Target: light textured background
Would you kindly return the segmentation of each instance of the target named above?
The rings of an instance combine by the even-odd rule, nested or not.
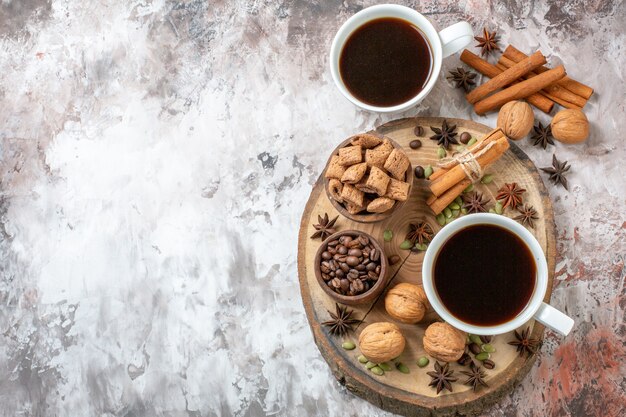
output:
[[[335,31],[346,18],[372,2],[348,1],[80,1],[2,0],[0,12],[0,416],[135,416],[388,415],[343,389],[334,380],[312,340],[301,303],[296,273],[296,239],[300,216],[310,190],[332,148],[345,137],[399,116],[434,115],[471,118],[492,125],[495,119],[476,117],[456,90],[442,76],[434,91],[421,106],[403,114],[381,116],[359,111],[339,95],[330,78],[326,54]],[[477,31],[485,24],[499,28],[504,46],[510,41],[527,52],[540,46],[552,63],[564,62],[570,75],[595,87],[597,92],[585,111],[592,123],[591,138],[582,145],[533,148],[527,139],[520,144],[538,166],[549,166],[553,151],[571,162],[570,192],[549,185],[557,221],[559,254],[553,301],[577,320],[574,332],[564,341],[550,332],[535,367],[519,387],[485,415],[616,415],[625,404],[626,213],[625,146],[625,7],[622,1],[445,1],[405,2],[429,16],[439,28],[466,18]],[[459,64],[456,55],[444,61],[445,71]]]

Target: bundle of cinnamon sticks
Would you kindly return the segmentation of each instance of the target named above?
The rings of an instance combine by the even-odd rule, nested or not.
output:
[[[493,65],[465,49],[461,55],[461,60],[468,65],[491,79],[468,94],[466,98],[472,103],[477,114],[482,114],[498,108],[511,100],[525,99],[543,112],[549,113],[552,109],[555,102],[567,108],[582,108],[593,93],[593,89],[568,77],[562,64],[550,70],[545,66],[546,60],[539,50],[529,57],[512,46],[507,46],[497,65]]]
[[[459,162],[452,161],[451,165],[436,171],[429,177],[430,183],[429,188],[433,195],[427,200],[427,204],[435,214],[439,214],[461,194],[472,182]],[[500,128],[496,128],[469,148],[467,149],[475,158],[475,162],[479,165],[481,170],[484,171],[486,167],[500,158],[509,147],[508,140]]]

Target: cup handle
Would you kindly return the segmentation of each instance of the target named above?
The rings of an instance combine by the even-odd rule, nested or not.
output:
[[[542,302],[542,304],[534,315],[534,319],[545,326],[550,328],[563,336],[567,336],[573,328],[574,320],[560,311],[548,304]]]
[[[471,25],[467,22],[461,21],[450,26],[440,31],[439,35],[442,45],[442,54],[444,58],[457,52],[469,44],[472,40],[474,35]]]

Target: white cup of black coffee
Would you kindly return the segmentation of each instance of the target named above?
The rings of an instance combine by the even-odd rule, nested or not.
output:
[[[473,35],[471,26],[466,22],[459,22],[438,32],[426,17],[411,8],[398,5],[384,4],[367,8],[359,12],[346,21],[336,34],[331,47],[330,58],[331,74],[338,88],[346,98],[358,106],[367,110],[378,112],[393,112],[405,110],[420,103],[433,88],[442,66],[442,59],[458,51],[471,42]]]

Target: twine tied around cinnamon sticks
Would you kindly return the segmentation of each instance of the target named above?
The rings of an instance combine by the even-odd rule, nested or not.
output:
[[[429,187],[433,195],[427,200],[427,204],[435,214],[439,214],[466,188],[471,184],[481,179],[484,169],[503,155],[509,147],[508,139],[500,128],[496,128],[463,152],[447,160],[442,161],[440,168],[429,177],[430,183]]]
[[[459,153],[454,154],[450,157],[442,159],[437,165],[443,169],[449,169],[457,165],[461,167],[467,178],[473,183],[477,182],[482,178],[483,172],[482,168],[476,159],[485,154],[495,145],[495,141],[488,141],[485,145],[485,137],[477,141],[472,148],[468,148]]]

